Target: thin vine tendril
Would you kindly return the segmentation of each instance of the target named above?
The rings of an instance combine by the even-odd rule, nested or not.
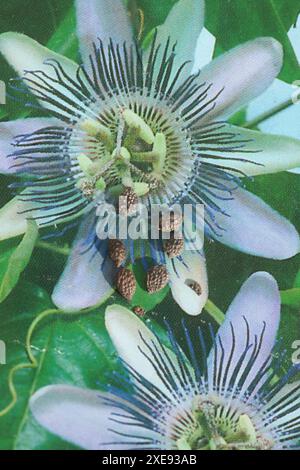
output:
[[[14,382],[15,375],[18,371],[26,369],[36,369],[39,363],[33,353],[31,344],[33,335],[38,325],[46,318],[51,316],[62,315],[70,316],[66,312],[56,309],[47,309],[39,314],[32,322],[27,332],[25,346],[26,352],[30,362],[18,364],[11,369],[8,376],[8,386],[11,396],[11,401],[7,406],[0,411],[0,418],[4,416],[12,410],[16,404],[18,399],[17,391]],[[223,323],[224,319],[224,315],[222,311],[209,300],[208,300],[204,308],[219,325]],[[75,312],[70,315],[78,315],[81,313],[87,313],[94,310],[99,306],[97,306],[86,309],[81,312]]]
[[[140,18],[140,22],[138,34],[138,41],[140,41],[142,37],[144,31],[145,25],[145,16],[143,10],[139,8],[138,11]]]
[[[28,369],[34,369],[38,367],[38,362],[34,355],[32,351],[31,342],[33,334],[38,324],[47,317],[53,315],[61,314],[65,313],[56,309],[47,309],[39,314],[33,321],[30,326],[27,333],[26,338],[26,351],[30,362],[18,364],[11,369],[8,376],[8,386],[11,396],[11,401],[5,408],[0,411],[0,417],[4,416],[13,409],[17,401],[18,397],[16,388],[14,382],[14,377],[16,373],[21,370]]]

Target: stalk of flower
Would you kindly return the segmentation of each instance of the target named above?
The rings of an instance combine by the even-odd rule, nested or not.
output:
[[[194,70],[195,48],[204,22],[204,2],[200,0],[181,0],[176,3],[163,25],[159,26],[143,49],[136,41],[128,13],[120,0],[109,2],[102,0],[76,0],[77,19],[83,67],[45,48],[29,38],[16,33],[5,33],[0,36],[0,51],[22,78],[14,84],[20,92],[21,82],[32,95],[52,117],[21,120],[0,125],[5,134],[2,145],[1,171],[28,177],[13,185],[20,192],[15,199],[0,211],[0,239],[22,234],[26,229],[28,218],[34,218],[41,228],[80,221],[79,231],[65,269],[53,293],[53,302],[62,310],[78,310],[98,304],[108,296],[115,285],[129,300],[134,293],[134,282],[128,264],[141,257],[145,262],[149,257],[153,260],[146,266],[148,291],[155,292],[169,282],[174,298],[185,312],[194,315],[200,314],[208,294],[205,260],[203,249],[187,249],[185,237],[180,241],[174,237],[174,227],[169,227],[169,242],[164,242],[163,237],[138,244],[130,239],[113,242],[100,240],[96,233],[98,208],[108,203],[117,209],[120,217],[124,211],[131,214],[139,201],[150,209],[155,204],[172,208],[176,204],[205,204],[205,232],[211,238],[250,254],[276,259],[286,259],[299,252],[299,237],[293,226],[259,199],[242,188],[244,177],[280,171],[297,167],[300,161],[300,141],[291,138],[267,135],[226,124],[223,119],[239,110],[268,87],[280,71],[282,64],[282,46],[273,38],[258,38],[233,49],[203,68],[200,74]],[[126,197],[125,203],[119,204],[119,196]]]
[[[31,399],[31,409],[38,422],[48,430],[66,440],[86,449],[147,449],[176,450],[264,450],[299,449],[300,429],[300,382],[291,380],[297,368],[293,365],[286,375],[279,379],[282,363],[286,358],[275,344],[280,318],[280,296],[277,284],[272,276],[263,271],[252,275],[244,284],[229,308],[224,322],[216,335],[210,352],[206,358],[208,346],[200,328],[197,333],[198,339],[196,343],[183,323],[186,355],[177,342],[170,327],[168,342],[164,342],[139,319],[126,308],[116,305],[108,307],[106,311],[106,325],[111,338],[123,362],[126,372],[120,379],[120,387],[109,385],[106,392],[88,390],[66,385],[52,385],[38,390]]]

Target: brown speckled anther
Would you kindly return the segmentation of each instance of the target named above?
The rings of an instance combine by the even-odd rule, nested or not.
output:
[[[179,230],[182,224],[182,215],[178,213],[172,212],[163,212],[160,216],[159,225],[159,229],[163,232],[168,232],[170,233]]]
[[[174,238],[172,237],[164,242],[164,250],[167,255],[169,258],[173,258],[179,256],[182,252],[184,248],[184,240],[181,238]]]
[[[109,255],[112,261],[115,263],[116,267],[120,267],[125,260],[126,258],[126,248],[124,244],[121,240],[114,239],[110,239],[112,240],[109,240]]]
[[[118,291],[126,300],[130,301],[132,298],[136,290],[136,281],[133,273],[128,269],[124,268],[120,268],[118,272],[116,282],[116,286]]]
[[[136,212],[136,206],[138,203],[138,197],[134,191],[131,187],[126,187],[120,196],[119,200],[118,211],[120,215],[130,215]]]
[[[195,281],[192,281],[188,283],[188,285],[199,297],[202,293],[202,289],[200,285],[200,284]]]
[[[133,311],[136,315],[140,317],[144,317],[146,313],[146,311],[140,306],[135,306],[133,309]]]
[[[169,280],[169,276],[166,267],[163,265],[157,265],[151,268],[150,268],[148,272],[147,273],[147,289],[149,293],[154,293],[159,291],[164,288],[167,284]]]

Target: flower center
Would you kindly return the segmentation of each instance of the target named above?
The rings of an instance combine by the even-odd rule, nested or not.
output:
[[[258,432],[252,419],[248,414],[241,414],[237,417],[232,417],[231,412],[224,413],[224,409],[221,405],[208,401],[199,401],[193,412],[193,426],[187,431],[180,436],[176,443],[178,450],[270,450],[273,446],[273,442],[269,439]]]
[[[153,203],[153,197],[158,196],[157,202],[168,200],[173,204],[180,195],[184,185],[178,183],[178,170],[181,170],[180,179],[186,181],[191,177],[194,161],[187,132],[180,127],[179,117],[164,103],[157,105],[151,104],[151,99],[142,100],[141,97],[132,103],[124,103],[124,106],[116,106],[114,101],[108,100],[101,114],[96,115],[96,119],[84,119],[79,122],[74,131],[71,140],[71,145],[78,149],[78,142],[81,142],[80,148],[81,152],[76,155],[73,161],[73,166],[78,181],[77,186],[88,199],[96,199],[99,194],[106,190],[113,196],[119,196],[125,187],[131,187],[138,197],[150,196]]]

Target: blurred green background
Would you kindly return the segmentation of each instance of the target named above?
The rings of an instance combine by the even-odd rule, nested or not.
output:
[[[104,305],[91,313],[73,317],[52,319],[41,324],[33,338],[33,351],[39,362],[39,366],[33,370],[25,369],[18,372],[14,379],[18,396],[17,403],[10,412],[0,419],[0,449],[68,449],[73,447],[42,430],[31,418],[28,408],[28,399],[37,388],[52,383],[67,383],[96,389],[110,379],[112,370],[118,367],[113,349],[105,332],[103,322]],[[208,30],[216,36],[216,55],[240,43],[252,38],[269,35],[275,37],[285,46],[285,62],[280,78],[288,83],[300,78],[299,65],[286,33],[295,22],[300,11],[300,0],[206,0],[206,24]],[[0,365],[0,409],[5,407],[12,399],[8,386],[8,374],[12,367],[27,360],[24,346],[26,331],[36,315],[51,306],[50,294],[63,268],[66,259],[63,255],[36,247],[29,263],[12,292],[0,305],[0,338],[7,343],[7,365]],[[75,16],[73,0],[0,0],[0,33],[7,31],[16,31],[24,33],[53,49],[74,59],[78,59],[78,45],[75,33]],[[224,311],[241,285],[251,273],[260,270],[267,270],[275,276],[282,290],[300,287],[295,281],[300,265],[300,256],[286,261],[271,261],[245,255],[215,243],[206,243],[206,250],[211,299]],[[278,175],[259,177],[247,184],[248,188],[293,222],[300,232],[300,176],[283,173]],[[129,7],[134,11],[141,7],[145,16],[145,34],[164,20],[175,0],[129,0]],[[300,339],[300,295],[296,292],[292,307],[284,306],[280,334],[284,339],[284,346],[289,351],[295,339]],[[161,305],[154,305],[161,297],[156,298],[152,305],[154,312],[148,317],[159,321],[165,316],[177,325],[184,315],[172,300],[168,291]],[[0,244],[0,281],[4,278],[12,254],[21,240],[14,239]],[[10,103],[6,106],[0,106],[0,117],[3,121],[25,116],[23,105]],[[1,176],[0,207],[12,197],[6,186],[14,179]],[[0,79],[6,81],[14,75],[6,63],[0,58]],[[210,319],[204,312],[199,318],[187,318],[187,323],[193,327]],[[63,239],[54,241],[65,248],[75,233],[70,233]],[[115,293],[107,303],[119,302],[120,298]],[[237,123],[243,122],[245,116],[243,112],[235,118]]]

